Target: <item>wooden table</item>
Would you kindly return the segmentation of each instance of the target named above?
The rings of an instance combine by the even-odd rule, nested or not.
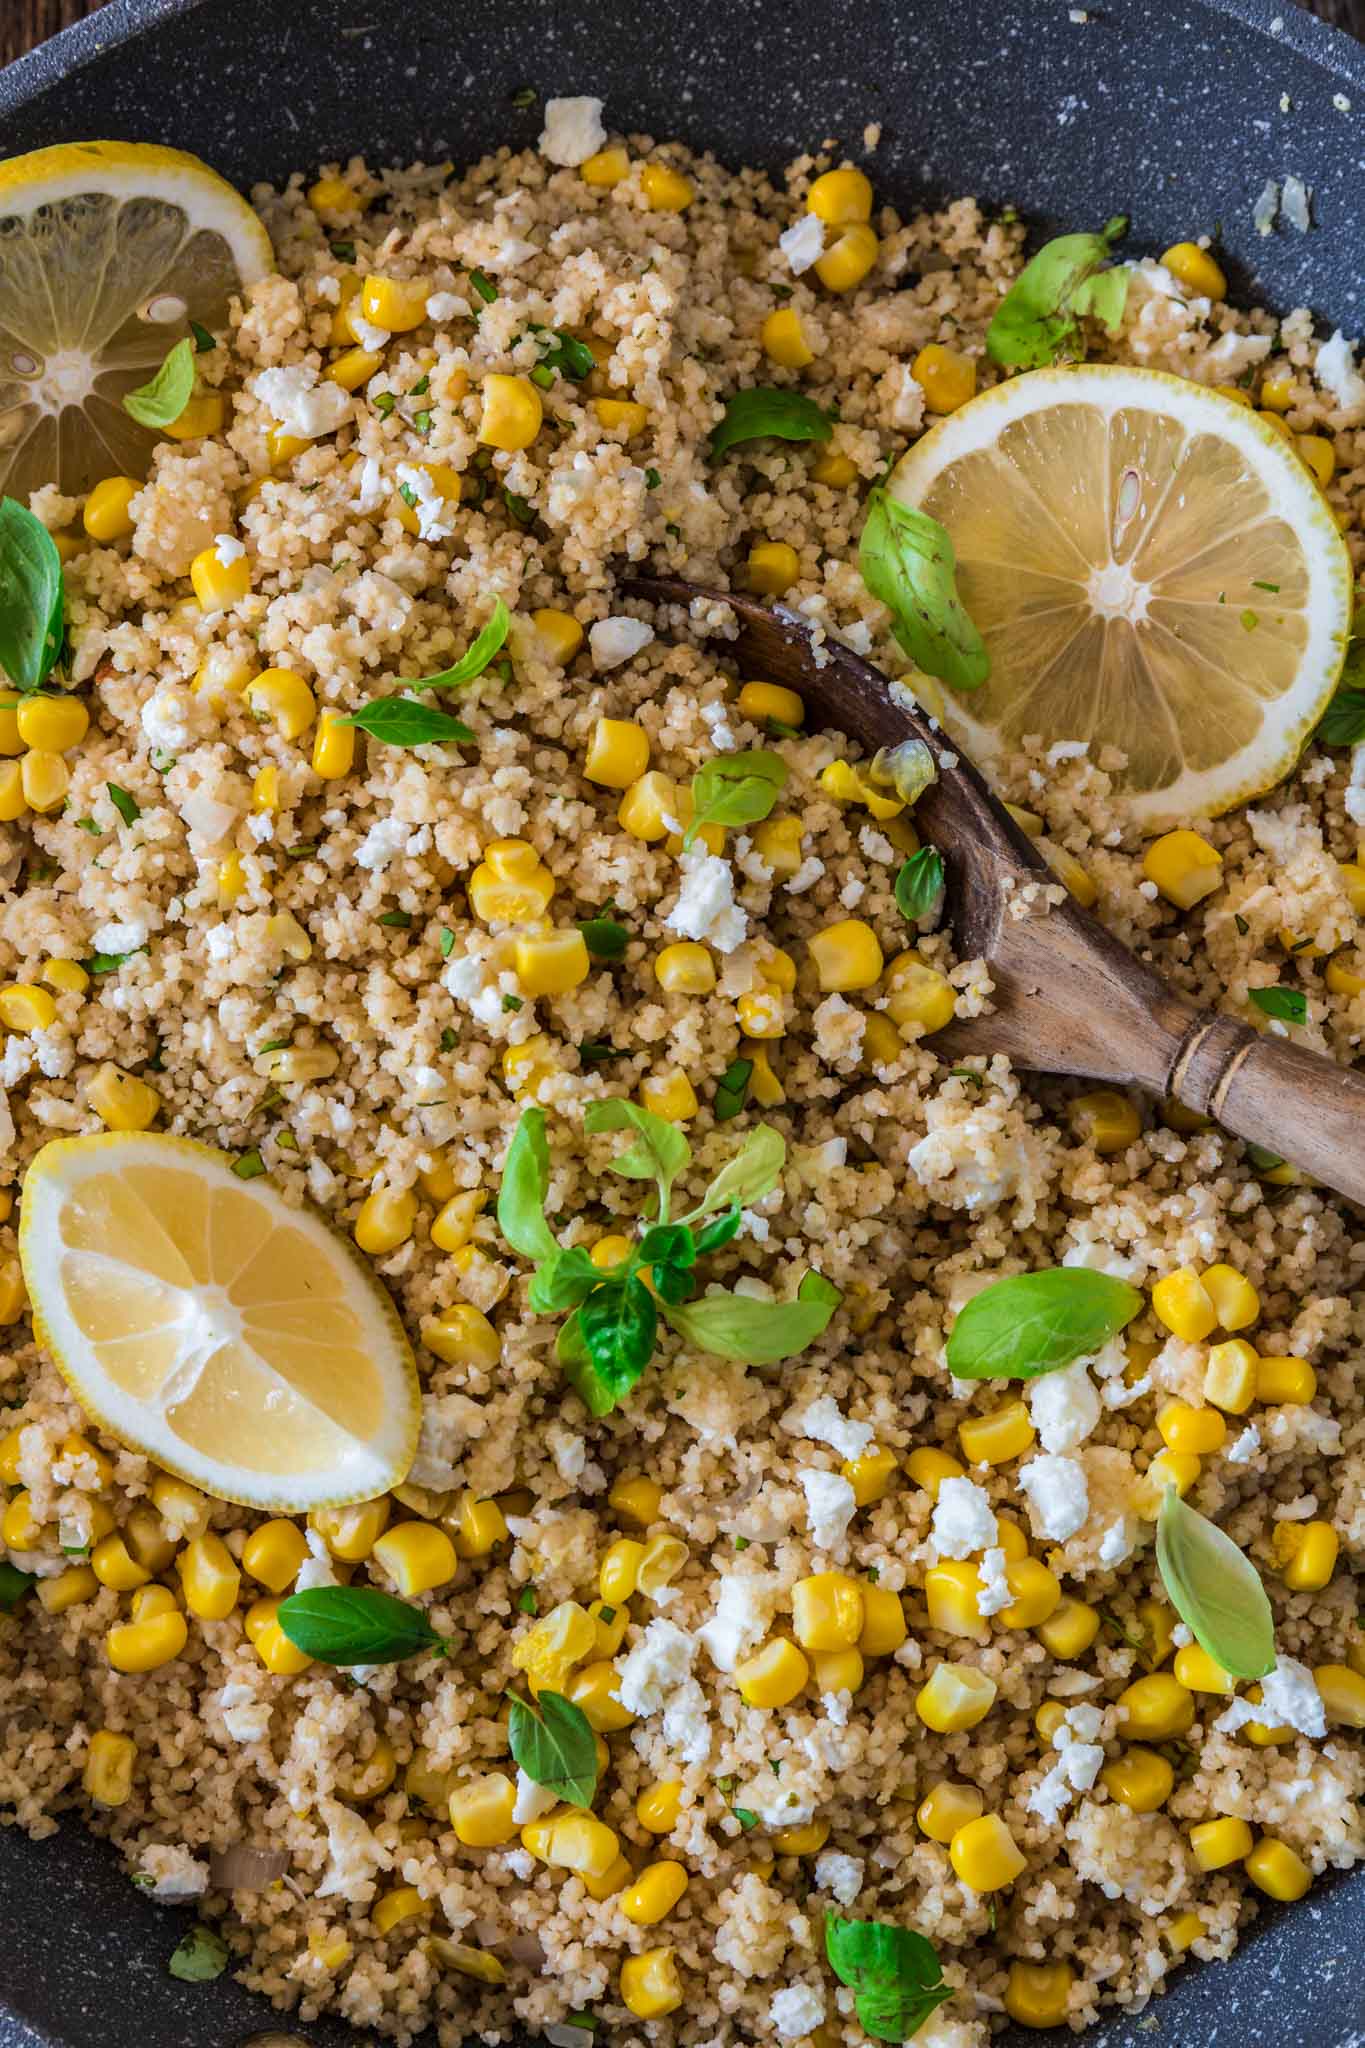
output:
[[[7,63],[60,28],[96,11],[102,0],[0,0],[0,64]],[[1365,38],[1365,0],[1304,0],[1314,13]]]

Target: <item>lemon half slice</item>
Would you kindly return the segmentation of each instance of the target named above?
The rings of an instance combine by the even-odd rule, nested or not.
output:
[[[20,1251],[38,1335],[84,1407],[120,1441],[223,1499],[288,1511],[372,1497],[400,1482],[412,1458],[421,1417],[414,1361],[392,1302],[351,1247],[313,1213],[289,1207],[266,1179],[240,1180],[224,1154],[168,1135],[111,1133],[50,1142],[35,1157],[25,1178]]]
[[[271,245],[259,218],[234,188],[193,155],[157,145],[94,142],[53,146],[0,163],[0,489],[22,500],[45,483],[77,495],[111,474],[145,475],[157,436],[124,413],[121,398],[147,380],[193,321],[220,335],[227,325],[229,299],[273,268]]]
[[[1146,827],[1218,813],[1267,789],[1292,769],[1337,680],[1350,628],[1351,572],[1347,549],[1323,495],[1288,441],[1251,410],[1192,382],[1158,371],[1083,364],[1008,379],[944,420],[906,452],[889,489],[943,523],[958,555],[958,592],[990,651],[991,676],[971,694],[942,690],[941,720],[986,769],[1030,735],[1122,748],[1128,763],[1119,780],[1134,820]]]

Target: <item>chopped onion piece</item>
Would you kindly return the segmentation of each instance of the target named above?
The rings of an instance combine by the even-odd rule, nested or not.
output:
[[[285,1874],[290,1861],[287,1852],[257,1847],[239,1842],[224,1850],[212,1852],[209,1859],[210,1884],[214,1889],[256,1891],[263,1890]]]
[[[917,739],[909,739],[890,749],[881,749],[874,758],[868,771],[872,782],[891,786],[906,805],[913,806],[918,798],[937,778],[937,768],[931,751],[925,743]]]

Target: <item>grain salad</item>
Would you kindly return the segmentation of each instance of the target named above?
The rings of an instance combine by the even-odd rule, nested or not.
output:
[[[328,2010],[395,2042],[586,2031],[667,2042],[915,2040],[939,2048],[1140,2007],[1191,1958],[1226,1958],[1267,1899],[1293,1899],[1363,1854],[1365,1657],[1353,1581],[1365,1544],[1365,1414],[1353,1367],[1365,1320],[1355,1213],[1296,1169],[1161,1101],[1018,1073],[989,1049],[990,968],[955,954],[905,797],[790,689],[734,670],[723,603],[658,614],[620,588],[643,567],[777,598],[901,679],[908,661],[858,566],[866,501],[910,443],[1003,376],[984,338],[1025,261],[1025,226],[968,198],[904,219],[876,194],[876,157],[802,156],[779,182],[608,127],[598,100],[551,101],[539,150],[394,172],[341,163],[253,193],[275,261],[195,344],[147,473],[25,493],[62,559],[65,690],[0,704],[0,1400],[0,1816],[40,1837],[77,1813],[166,1911],[177,1975],[235,1973],[303,2021]],[[17,1248],[27,1170],[48,1142],[103,1132],[201,1140],[231,1159],[230,1183],[325,1218],[396,1311],[415,1360],[413,1431],[382,1494],[290,1513],[196,1487],[91,1419],[31,1317]],[[1270,793],[1155,833],[1133,823],[1114,746],[1026,733],[992,771],[1057,877],[1021,915],[1074,895],[1184,993],[1352,1063],[1365,1028],[1365,724],[1341,691],[1321,736]],[[1365,386],[1347,338],[1233,305],[1207,237],[1127,265],[1125,289],[1077,303],[1091,357],[1184,377],[1276,421],[1316,477],[1358,570],[1365,555]],[[1001,1385],[966,1359],[997,1284],[1061,1273],[1065,1303],[1094,1302],[1093,1338]],[[1274,1633],[1258,1683],[1223,1668],[1173,1605],[1173,1550],[1220,1540]],[[393,1595],[374,1655],[303,1648],[281,1603],[347,1588]],[[606,1287],[625,1328],[608,1362],[577,1320]],[[751,389],[784,421],[729,439]],[[982,1049],[944,1058],[934,1032],[978,1022]]]

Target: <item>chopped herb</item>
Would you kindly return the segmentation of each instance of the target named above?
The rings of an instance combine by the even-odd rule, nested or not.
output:
[[[228,1949],[223,1937],[216,1931],[202,1925],[195,1925],[183,1938],[171,1955],[168,1965],[170,1974],[180,1980],[190,1982],[213,1981],[222,1975],[228,1964]]]
[[[190,400],[195,382],[194,345],[188,336],[174,344],[153,376],[146,384],[125,394],[122,400],[123,410],[140,425],[152,429],[164,428],[179,417]]]
[[[1269,1017],[1278,1017],[1283,1024],[1306,1024],[1308,1020],[1308,999],[1301,988],[1254,988],[1247,990],[1252,1002]]]
[[[472,743],[476,735],[462,722],[410,696],[400,694],[373,700],[348,717],[339,719],[337,723],[357,727],[386,744],[405,747],[427,744]]]
[[[1258,614],[1252,609],[1246,607],[1239,615],[1239,622],[1245,631],[1249,632],[1256,629],[1259,624]]]
[[[626,927],[606,916],[596,917],[579,921],[578,928],[583,935],[588,952],[595,958],[610,960],[622,958],[627,948],[630,934]]]
[[[441,957],[446,960],[451,956],[455,943],[455,936],[449,928],[443,927],[439,930],[438,941]]]
[[[603,1624],[610,1626],[616,1617],[616,1610],[614,1606],[604,1605],[599,1608],[599,1617]]]
[[[753,1831],[759,1824],[758,1815],[750,1809],[736,1806],[732,1811],[742,1830],[746,1833]]]
[[[191,318],[190,327],[196,353],[208,353],[217,346],[215,337],[206,327]]]
[[[519,1611],[531,1616],[536,1616],[539,1612],[539,1605],[537,1596],[534,1590],[528,1586],[522,1590],[518,1596],[517,1603]]]
[[[1263,590],[1272,594],[1279,594],[1281,588],[1279,584],[1252,578],[1252,587]]]
[[[429,391],[430,385],[429,374],[424,373],[411,388],[408,395],[413,397],[425,395]]]
[[[477,268],[469,273],[469,283],[478,298],[487,304],[495,303],[499,295],[496,287],[482,270]]]
[[[501,1005],[503,1013],[517,1013],[523,1008],[523,999],[515,995],[505,994],[501,997]]]
[[[72,1546],[62,1545],[61,1547],[63,1554],[84,1559],[89,1556],[89,1545],[76,1545]]]
[[[515,524],[524,529],[529,528],[534,522],[536,516],[534,508],[526,498],[514,492],[509,488],[504,488],[503,495],[504,504],[508,514]]]
[[[950,1078],[955,1078],[966,1081],[978,1087],[984,1086],[985,1077],[980,1071],[966,1067],[956,1067],[949,1070]]]
[[[725,1776],[716,1779],[716,1788],[721,1795],[728,1799],[736,1788],[737,1780],[734,1776]]]
[[[779,739],[794,740],[801,737],[800,729],[775,718],[769,717],[764,719],[764,728],[768,736]]]
[[[879,1568],[875,1566],[867,1568],[866,1575],[867,1579],[874,1584],[879,1581]]]
[[[431,432],[433,421],[431,412],[424,408],[415,413],[412,420],[412,425],[418,434],[425,437]]]
[[[897,874],[894,891],[896,903],[905,918],[912,923],[935,914],[942,901],[945,878],[943,858],[933,846],[924,846],[906,860]]]
[[[645,481],[647,489],[652,490],[659,489],[661,482],[661,476],[657,469],[650,467],[645,470]]]
[[[442,1029],[440,1041],[441,1049],[446,1052],[454,1051],[457,1041],[456,1032],[449,1027]]]
[[[399,495],[407,506],[411,509],[417,509],[418,501],[416,492],[411,485],[403,481],[399,486]]]
[[[713,1100],[713,1115],[717,1121],[728,1121],[740,1114],[744,1107],[755,1063],[750,1059],[740,1058],[729,1065],[718,1082]]]
[[[833,430],[828,416],[814,401],[803,394],[786,388],[755,386],[738,391],[728,401],[722,418],[711,434],[709,449],[710,460],[716,461],[735,446],[760,438],[777,438],[796,442],[827,441]]]
[[[380,391],[371,401],[374,408],[381,416],[386,418],[393,413],[397,401],[396,394],[390,391]]]
[[[381,914],[378,919],[379,924],[389,927],[399,929],[409,929],[412,923],[411,914],[401,909],[396,909]]]
[[[341,240],[330,243],[330,249],[333,256],[339,261],[346,263],[353,263],[356,258],[356,245],[354,241],[348,240]]]
[[[599,1773],[594,1732],[582,1709],[554,1690],[542,1689],[531,1703],[514,1694],[509,1695],[508,1743],[514,1762],[530,1779],[576,1807],[589,1808],[596,1792]]]
[[[591,1069],[608,1063],[625,1055],[623,1051],[608,1043],[597,1041],[585,1041],[580,1044],[578,1049],[581,1062],[587,1068]]]
[[[146,946],[122,953],[96,952],[79,963],[88,974],[101,975],[117,971],[126,961],[147,950]]]
[[[292,1131],[286,1128],[281,1128],[276,1135],[275,1141],[278,1149],[288,1152],[295,1152],[299,1149],[297,1140]]]
[[[665,521],[665,532],[674,538],[680,538],[682,529],[678,523],[672,520]]]
[[[518,89],[510,95],[510,104],[518,110],[524,111],[533,108],[537,102],[537,93],[535,87],[526,86]]]
[[[554,372],[545,364],[541,363],[536,365],[530,372],[530,381],[542,390],[548,390],[552,387],[555,380]]]
[[[1246,919],[1239,913],[1234,913],[1234,924],[1240,935],[1245,936],[1249,933],[1249,925]]]
[[[103,837],[102,829],[94,819],[89,817],[85,817],[74,821],[78,827],[92,836]]]
[[[738,1552],[746,1550],[750,1545],[750,1540],[740,1535],[736,1535],[733,1539],[733,1547]]]
[[[56,545],[43,523],[11,497],[0,498],[0,667],[19,690],[32,693],[43,685],[57,660],[63,643],[63,571]]]
[[[287,1037],[278,1037],[270,1040],[258,1048],[257,1057],[261,1056],[267,1053],[284,1049],[289,1045],[290,1041]]]
[[[286,848],[286,857],[293,859],[306,858],[317,853],[319,849],[319,842],[300,842]]]
[[[36,1575],[24,1572],[7,1561],[0,1561],[0,1612],[13,1612],[36,1582]]]
[[[162,774],[166,773],[175,766],[177,757],[166,749],[156,749],[150,755],[150,762],[155,771]]]
[[[254,1149],[239,1156],[232,1166],[233,1173],[240,1179],[248,1181],[266,1174],[266,1169],[259,1150]]]

